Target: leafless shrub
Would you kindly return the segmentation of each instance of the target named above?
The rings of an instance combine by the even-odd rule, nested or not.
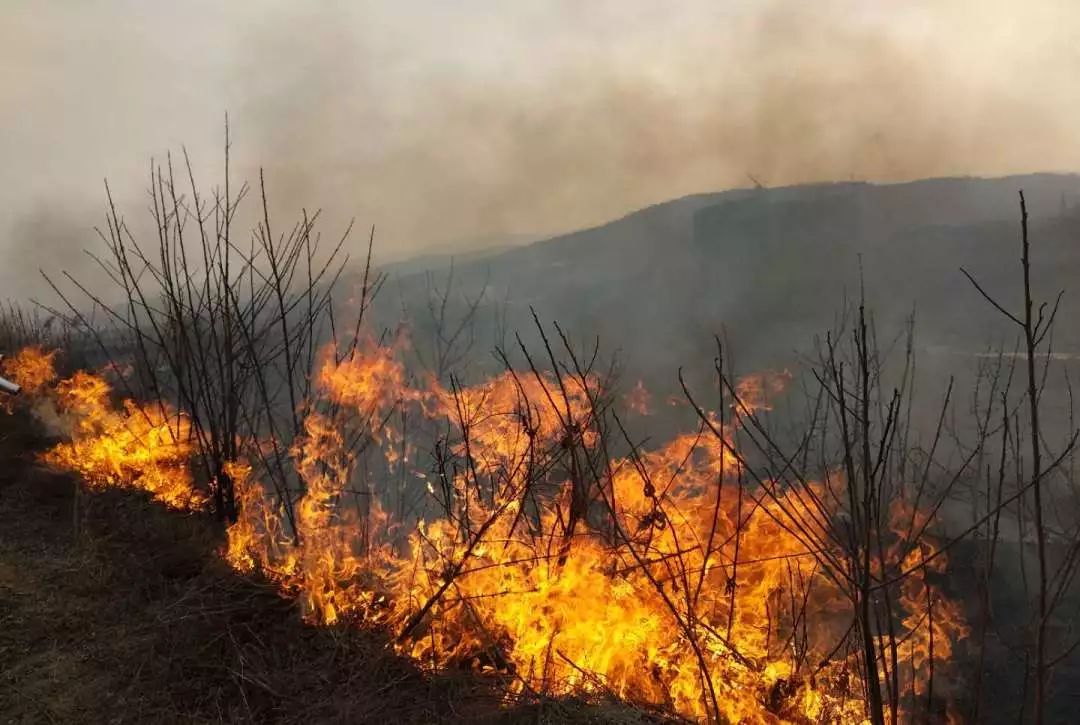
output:
[[[350,229],[328,248],[315,228],[319,214],[306,212],[286,233],[276,233],[271,224],[266,184],[259,174],[259,218],[245,243],[236,230],[238,211],[250,192],[246,184],[235,187],[230,179],[228,134],[226,130],[224,184],[203,196],[185,152],[183,177],[176,173],[171,155],[164,166],[152,165],[149,191],[156,238],[149,243],[136,237],[107,191],[106,227],[99,232],[106,254],[89,252],[114,285],[110,290],[91,290],[65,271],[65,286],[81,293],[87,302],[79,303],[50,278],[45,278],[66,304],[71,322],[89,330],[131,397],[174,405],[190,417],[202,475],[212,492],[216,510],[223,522],[236,520],[235,490],[226,464],[254,451],[290,520],[294,498],[304,489],[286,462],[290,446],[301,433],[318,347],[325,339],[336,338],[331,291],[347,257],[342,251]],[[373,291],[367,274],[360,304],[360,318]],[[95,325],[88,308],[103,321]],[[107,303],[119,293],[120,305]]]

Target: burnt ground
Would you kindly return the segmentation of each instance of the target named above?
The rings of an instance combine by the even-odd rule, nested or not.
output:
[[[570,701],[547,701],[508,708],[499,704],[498,683],[467,673],[431,676],[388,649],[379,633],[356,628],[316,628],[303,624],[293,603],[281,598],[270,585],[234,573],[215,555],[221,539],[207,517],[169,512],[134,491],[81,492],[74,478],[44,469],[34,462],[43,442],[25,417],[0,415],[0,723],[270,722],[431,723],[645,722],[644,713],[615,705],[597,707]]]

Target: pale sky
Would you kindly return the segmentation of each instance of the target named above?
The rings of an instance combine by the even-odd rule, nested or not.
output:
[[[555,233],[605,221],[642,206],[682,195],[748,185],[748,174],[770,185],[822,180],[897,180],[940,175],[992,175],[1039,170],[1080,171],[1080,3],[1070,0],[1008,1],[775,0],[770,2],[711,0],[395,0],[391,2],[268,0],[1,0],[0,5],[0,272],[0,298],[29,296],[38,286],[35,270],[76,264],[77,249],[95,244],[88,228],[99,222],[105,176],[130,217],[143,213],[148,160],[187,145],[207,186],[218,181],[224,113],[231,114],[238,177],[265,165],[275,208],[325,207],[331,220],[355,216],[360,226],[377,225],[383,259],[433,246],[500,235]]]

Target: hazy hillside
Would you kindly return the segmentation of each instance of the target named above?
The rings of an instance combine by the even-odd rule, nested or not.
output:
[[[1031,218],[1036,280],[1047,297],[1071,286],[1080,262],[1076,244],[1080,239],[1080,176],[1042,174],[994,179],[937,179],[890,185],[849,183],[731,191],[683,198],[643,209],[605,225],[492,254],[457,259],[454,268],[454,302],[486,292],[478,315],[477,350],[490,349],[498,340],[493,320],[505,310],[507,330],[531,331],[530,305],[544,321],[555,320],[583,340],[599,334],[604,350],[615,351],[634,376],[671,380],[678,365],[707,365],[714,351],[712,336],[725,328],[741,366],[781,365],[833,324],[845,300],[857,297],[861,260],[868,298],[885,334],[899,330],[913,307],[917,312],[920,347],[927,353],[976,350],[1012,335],[960,274],[963,265],[1005,298],[1018,299],[1012,262],[1019,258],[1019,188],[1026,192]],[[390,278],[379,306],[386,323],[400,318],[404,307],[417,344],[423,346],[431,327],[426,305],[428,276],[413,263],[388,267]],[[431,259],[431,280],[445,284],[447,260]],[[1076,294],[1063,300],[1063,319],[1080,319]],[[1075,332],[1062,325],[1057,347],[1078,346]]]

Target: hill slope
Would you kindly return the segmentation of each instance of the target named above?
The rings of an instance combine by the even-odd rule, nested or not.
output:
[[[960,273],[965,266],[1005,299],[1015,299],[1019,233],[1018,189],[1026,192],[1031,215],[1036,284],[1051,298],[1080,272],[1080,176],[1039,174],[996,179],[948,178],[887,185],[847,183],[733,191],[687,197],[643,209],[611,223],[454,264],[452,308],[484,291],[476,345],[485,349],[508,339],[492,325],[499,312],[505,313],[505,329],[531,331],[530,307],[545,321],[557,321],[581,341],[599,335],[606,350],[618,349],[625,365],[645,378],[712,358],[714,334],[725,328],[746,366],[781,364],[832,324],[845,301],[857,297],[862,265],[868,301],[885,327],[895,331],[916,307],[920,342],[925,349],[974,350],[1009,333]],[[432,278],[412,267],[388,267],[392,279],[379,306],[387,323],[405,309],[419,345],[432,334],[425,304],[431,282],[446,283],[446,268],[435,266]],[[1064,319],[1080,309],[1066,296]],[[1061,345],[1080,344],[1067,335]]]

